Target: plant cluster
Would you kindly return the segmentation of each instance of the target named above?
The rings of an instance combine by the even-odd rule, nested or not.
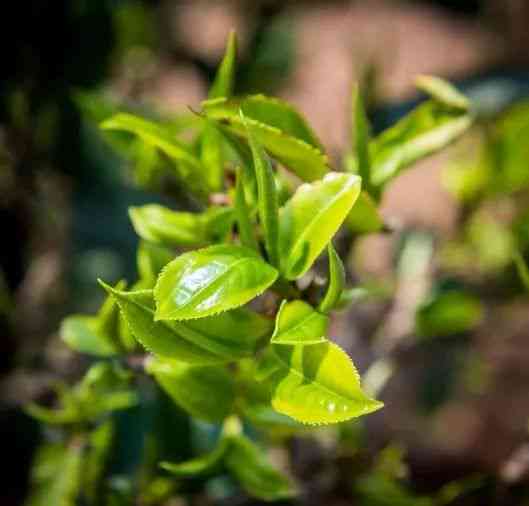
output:
[[[156,203],[130,208],[130,220],[140,240],[137,256],[138,280],[128,288],[124,280],[113,286],[100,280],[109,297],[96,315],[69,315],[61,325],[61,336],[70,348],[96,359],[78,386],[57,388],[57,407],[29,406],[27,411],[44,423],[61,428],[58,440],[43,446],[35,461],[34,492],[28,504],[73,504],[81,496],[85,504],[122,504],[119,498],[136,496],[141,504],[157,504],[179,487],[183,478],[229,473],[249,495],[269,501],[293,496],[297,490],[290,480],[271,466],[248,433],[247,428],[301,430],[304,426],[339,423],[379,410],[383,405],[362,388],[359,374],[346,352],[330,339],[329,325],[333,312],[348,305],[355,290],[348,285],[347,271],[332,241],[337,234],[347,238],[387,229],[378,207],[386,185],[415,162],[447,146],[469,128],[474,117],[467,99],[448,83],[433,77],[422,77],[417,84],[431,97],[379,136],[372,136],[361,94],[355,91],[352,144],[340,170],[334,169],[321,143],[302,115],[289,103],[263,95],[234,96],[236,53],[236,40],[233,33],[207,99],[197,112],[171,122],[154,121],[127,113],[116,113],[102,122],[103,133],[112,145],[134,159],[136,180],[152,187],[169,178],[190,196],[196,211],[177,211]],[[105,476],[115,425],[115,413],[146,401],[142,393],[146,383],[162,390],[190,417],[220,426],[212,451],[183,463],[177,453],[153,465],[156,470],[134,487]],[[326,251],[328,268],[316,260]]]

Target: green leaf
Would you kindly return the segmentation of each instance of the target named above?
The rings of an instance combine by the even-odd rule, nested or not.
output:
[[[374,233],[379,231],[384,227],[384,222],[375,202],[374,202],[367,192],[362,191],[346,219],[346,224],[351,231],[356,234],[361,234]]]
[[[324,176],[329,170],[329,162],[327,156],[317,147],[275,126],[253,118],[245,110],[244,103],[238,102],[228,102],[224,100],[216,100],[203,103],[204,112],[208,117],[217,121],[225,130],[243,138],[247,138],[247,130],[238,112],[241,108],[246,117],[246,122],[252,126],[256,139],[261,143],[268,153],[294,172],[303,180],[308,181],[316,180]]]
[[[174,252],[167,248],[144,241],[140,241],[137,252],[137,268],[142,288],[153,288],[160,272],[166,264],[170,262],[174,257]]]
[[[272,346],[262,362],[258,377],[267,380],[271,387],[271,402],[274,409],[303,423],[312,424],[324,424],[341,422],[376,411],[382,407],[382,403],[368,397],[361,389],[359,376],[351,360],[343,350],[332,342],[307,346]]]
[[[104,357],[112,356],[118,354],[121,350],[119,323],[119,310],[113,298],[109,296],[96,316],[76,315],[72,315],[64,319],[61,324],[60,333],[61,339],[71,348],[81,353]],[[123,281],[116,285],[116,289],[123,289],[127,283]]]
[[[278,274],[276,270],[262,260],[256,252],[245,247],[229,245],[219,245],[186,253],[178,257],[164,268],[153,291],[156,301],[156,320],[186,320],[213,315],[245,304],[260,294],[276,280]]]
[[[329,266],[329,280],[327,290],[325,295],[319,306],[319,311],[323,313],[327,313],[336,307],[340,300],[345,284],[345,268],[338,254],[330,242],[328,246]]]
[[[209,188],[213,191],[218,192],[222,190],[223,184],[224,169],[223,146],[223,137],[214,122],[204,119],[205,124],[201,136],[201,160],[206,173],[206,180]]]
[[[363,96],[358,86],[353,90],[354,108],[353,118],[354,130],[354,134],[352,139],[357,161],[357,169],[358,173],[362,179],[362,185],[365,191],[370,194],[372,192],[371,181],[371,166],[369,150],[370,132],[370,127],[365,108]]]
[[[225,54],[217,72],[213,83],[208,94],[208,98],[213,99],[221,97],[229,97],[232,95],[235,81],[236,62],[237,54],[237,40],[235,32],[231,30],[229,36]]]
[[[230,439],[228,438],[222,437],[216,447],[212,452],[191,460],[179,463],[163,462],[159,463],[161,467],[172,474],[181,477],[193,477],[213,474],[222,466],[222,462],[230,445]]]
[[[31,492],[24,505],[29,506],[46,506],[50,505],[65,506],[75,506],[77,502],[77,497],[80,492],[82,475],[82,445],[74,442],[67,447],[59,443],[47,444],[40,447],[34,460],[31,476]]]
[[[414,163],[441,150],[457,139],[469,128],[473,121],[473,117],[469,114],[447,107],[436,101],[431,100],[424,103],[384,132],[370,143],[370,153],[372,169],[371,181],[375,186],[380,187],[384,185]]]
[[[269,260],[272,265],[278,266],[279,262],[278,241],[279,230],[278,211],[278,197],[274,174],[270,161],[259,142],[250,123],[247,122],[241,109],[240,114],[246,128],[248,138],[252,153],[255,172],[256,176],[258,193],[258,210],[260,222],[264,232],[265,245]]]
[[[263,451],[242,434],[231,438],[229,447],[225,457],[225,464],[228,469],[238,481],[243,489],[251,496],[267,501],[271,501],[289,498],[295,495],[296,492],[291,482],[271,466],[267,459],[263,456]]]
[[[216,366],[193,366],[180,362],[151,358],[146,365],[147,372],[153,375],[161,386],[177,404],[196,418],[210,422],[220,422],[229,415],[233,407],[235,392],[235,386],[233,378],[224,367]]]
[[[529,268],[526,263],[523,257],[519,251],[516,251],[513,256],[517,271],[525,289],[529,292]]]
[[[420,75],[415,81],[417,88],[429,95],[437,101],[449,107],[466,111],[470,108],[470,102],[467,97],[460,92],[457,88],[450,83],[438,77],[426,75]]]
[[[178,212],[156,204],[151,204],[138,207],[129,207],[129,215],[136,232],[143,240],[168,247],[198,247],[210,244],[225,239],[231,228],[233,220],[233,211],[226,207],[212,207],[202,213]]]
[[[353,206],[360,192],[360,178],[356,175],[332,172],[328,174],[323,180],[310,184],[304,184],[298,188],[294,195],[280,211],[280,237],[281,271],[287,279],[295,279],[301,277],[312,265],[323,249],[335,234]]]
[[[81,353],[104,357],[116,355],[118,351],[115,346],[109,343],[106,338],[101,334],[97,318],[92,316],[78,315],[71,315],[62,321],[60,329],[60,335],[62,340],[71,348]]]
[[[471,330],[478,325],[483,316],[483,307],[480,301],[475,297],[465,292],[453,290],[447,290],[438,294],[418,308],[416,315],[416,325],[417,331],[421,336],[428,337],[452,335]]]
[[[283,301],[276,318],[276,325],[271,340],[272,344],[293,345],[297,344],[302,345],[316,344],[325,342],[329,323],[329,318],[315,310],[310,304],[300,300],[290,301],[292,302]]]
[[[324,149],[322,144],[301,113],[295,109],[292,105],[280,99],[259,94],[245,97],[239,101],[231,101],[226,103],[226,108],[233,107],[236,112],[237,103],[244,115],[252,119],[275,128],[318,149],[323,153]]]
[[[192,150],[177,140],[170,128],[144,119],[130,114],[120,113],[104,121],[101,125],[102,129],[107,130],[124,131],[138,136],[146,143],[155,147],[177,163],[178,176],[187,184],[192,191],[198,195],[203,197],[207,187],[204,177],[204,173],[203,166],[200,160],[193,154]]]
[[[83,460],[83,493],[87,498],[89,504],[97,504],[97,501],[101,499],[100,494],[106,476],[104,476],[107,464],[111,457],[112,443],[114,436],[114,428],[112,420],[108,420],[93,430],[89,436],[88,446],[86,454]]]
[[[242,169],[237,169],[237,175],[235,193],[235,211],[241,245],[259,252],[259,246],[255,237],[251,220],[251,213],[246,201],[245,193],[243,183]]]
[[[154,320],[154,302],[152,290],[142,290],[134,292],[124,292],[115,290],[101,282],[102,286],[115,297],[134,336],[146,349],[161,357],[177,359],[187,363],[199,365],[209,365],[236,360],[254,353],[259,340],[271,333],[273,323],[251,311],[242,309],[227,312],[217,316],[185,322]]]

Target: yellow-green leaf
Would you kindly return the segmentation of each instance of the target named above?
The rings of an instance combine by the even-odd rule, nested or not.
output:
[[[255,251],[241,246],[227,245],[219,245],[186,253],[178,257],[166,266],[160,275],[154,291],[156,302],[156,320],[185,320],[205,317],[235,308],[248,302],[260,294],[276,280],[278,273],[273,267],[263,261]]]
[[[373,200],[365,191],[362,191],[346,219],[346,224],[353,233],[360,234],[374,233],[379,231],[384,227],[384,222],[375,202]]]
[[[233,92],[235,78],[237,51],[237,40],[235,32],[231,31],[229,35],[228,41],[223,59],[218,69],[213,83],[208,94],[208,98],[213,99],[221,97],[230,97]]]
[[[307,346],[272,346],[265,357],[259,377],[265,379],[271,385],[271,402],[274,409],[303,423],[312,424],[324,424],[341,422],[373,412],[381,408],[383,403],[370,398],[362,391],[359,376],[351,360],[343,350],[332,342]]]
[[[454,86],[450,83],[436,76],[422,75],[417,77],[415,81],[417,88],[431,96],[434,99],[449,107],[465,111],[470,108],[470,100],[464,95]]]
[[[296,300],[291,302],[283,301],[276,318],[276,326],[271,341],[273,344],[292,345],[296,344],[307,345],[321,343],[326,341],[329,319],[326,315],[322,314],[317,311],[309,304],[301,300]]]
[[[280,240],[281,272],[288,279],[295,279],[301,277],[311,266],[326,245],[330,241],[345,219],[353,206],[360,192],[360,179],[357,175],[333,172],[328,174],[323,180],[310,184],[304,184],[298,188],[294,195],[280,211]]]

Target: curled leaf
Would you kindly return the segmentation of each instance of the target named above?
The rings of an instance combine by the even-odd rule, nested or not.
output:
[[[274,344],[292,345],[296,344],[305,345],[321,343],[326,341],[329,319],[326,315],[320,313],[307,303],[300,300],[290,301],[292,302],[283,301],[276,318],[276,326],[271,341]]]

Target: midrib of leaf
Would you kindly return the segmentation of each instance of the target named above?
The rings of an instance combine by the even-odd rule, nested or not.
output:
[[[311,233],[313,229],[320,220],[322,216],[330,209],[341,202],[341,200],[347,196],[347,192],[342,190],[338,195],[322,208],[318,212],[310,223],[294,243],[293,247],[291,249],[291,253],[297,251],[299,246],[301,249],[305,241],[304,239]]]

